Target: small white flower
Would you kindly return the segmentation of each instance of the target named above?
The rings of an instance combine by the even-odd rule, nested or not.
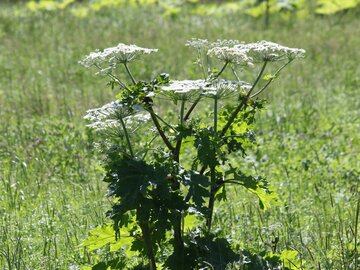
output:
[[[208,50],[207,55],[215,57],[225,62],[231,63],[239,65],[250,66],[252,65],[252,58],[248,56],[247,51],[242,49],[241,45],[237,45],[234,47],[215,47]]]
[[[217,80],[213,81],[197,80],[184,80],[180,81],[172,81],[169,86],[163,86],[162,89],[164,94],[176,94],[178,99],[194,99],[194,96],[198,97],[201,95],[211,97],[217,97],[221,98],[228,97],[232,95],[236,94],[242,91],[248,91],[251,87],[251,85],[245,82],[241,81]]]
[[[204,90],[203,95],[211,97],[225,98],[230,97],[239,93],[240,92],[246,92],[251,89],[251,85],[249,83],[242,81],[234,81],[226,80],[220,79],[222,80],[216,80],[212,82],[212,86],[213,86],[215,90]]]
[[[141,55],[144,55],[159,51],[156,49],[151,49],[139,47],[135,45],[127,45],[120,42],[117,46],[104,49],[103,51],[97,50],[94,52],[92,52],[83,59],[79,63],[85,67],[88,68],[95,66],[101,69],[100,70],[99,74],[108,73],[113,69],[120,63],[125,63],[137,60]]]
[[[113,101],[99,108],[92,109],[88,110],[86,116],[85,114],[84,119],[89,120],[90,124],[86,126],[97,131],[103,131],[113,129],[117,129],[121,127],[120,119],[122,119],[125,123],[129,122],[129,124],[144,122],[148,121],[150,119],[142,109],[140,105],[129,108],[121,104],[117,101]]]
[[[175,81],[171,81],[170,85],[162,87],[162,90],[167,91],[172,91],[176,93],[188,93],[194,90],[209,90],[213,89],[209,83],[204,80],[174,80]]]
[[[233,47],[245,52],[248,56],[252,58],[254,62],[258,62],[269,61],[273,62],[276,61],[280,61],[288,59],[291,60],[297,58],[302,58],[305,54],[305,50],[296,48],[291,48],[283,46],[279,44],[267,41],[260,41],[255,43],[243,44],[236,45]]]
[[[172,99],[177,100],[193,100],[197,99],[205,90],[211,91],[209,90],[216,90],[209,83],[203,80],[178,80],[180,81],[175,80],[170,82],[170,85],[162,87],[162,93],[171,97]]]

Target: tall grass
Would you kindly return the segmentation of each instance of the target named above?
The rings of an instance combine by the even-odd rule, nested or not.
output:
[[[259,146],[244,161],[238,156],[240,166],[266,176],[279,192],[279,204],[266,212],[262,212],[252,197],[235,188],[229,190],[230,208],[216,208],[215,226],[241,247],[259,252],[265,249],[271,250],[293,249],[298,251],[306,269],[355,269],[355,261],[359,256],[359,193],[360,143],[358,134],[360,106],[360,70],[358,66],[360,37],[359,20],[350,14],[342,17],[311,17],[306,20],[287,23],[273,18],[271,29],[263,30],[261,21],[256,21],[239,14],[231,14],[221,17],[198,17],[184,14],[174,18],[161,17],[157,9],[127,8],[116,10],[104,10],[84,18],[76,18],[65,11],[29,13],[21,7],[0,4],[0,211],[1,217],[0,250],[0,269],[67,269],[71,266],[91,262],[92,258],[79,246],[90,228],[105,222],[105,212],[109,207],[105,187],[101,181],[102,171],[92,150],[92,134],[86,131],[82,117],[87,109],[110,101],[116,93],[106,86],[106,80],[97,78],[77,64],[78,60],[94,49],[112,46],[120,42],[159,49],[158,53],[145,63],[135,65],[135,72],[149,78],[159,72],[169,72],[173,78],[197,77],[196,67],[191,61],[192,52],[183,45],[187,39],[194,37],[213,39],[237,39],[247,41],[266,39],[307,50],[307,59],[293,65],[265,95],[269,101],[268,110],[258,117]]]

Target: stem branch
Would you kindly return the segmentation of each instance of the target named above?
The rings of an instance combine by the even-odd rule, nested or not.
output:
[[[124,65],[127,72],[130,77],[133,84],[136,84],[136,81],[133,76],[129,68],[128,67],[127,62],[124,62]]]
[[[227,131],[228,130],[238,114],[243,108],[246,104],[246,103],[255,87],[259,81],[262,75],[263,74],[267,64],[267,61],[264,61],[264,63],[260,71],[251,88],[247,94],[242,100],[241,102],[236,108],[233,112],[229,119],[221,131],[219,137],[223,137]],[[203,175],[206,169],[206,166],[202,166],[199,173],[202,175]]]
[[[251,97],[252,98],[258,95],[266,89],[269,85],[278,75],[285,67],[293,61],[293,59],[290,59],[290,60],[278,69],[274,74],[272,78],[270,78],[268,82],[258,91],[249,97]]]
[[[216,186],[216,173],[215,168],[214,166],[210,168],[210,174],[211,182],[210,195],[208,207],[208,215],[206,223],[208,231],[210,232],[212,223],[212,219],[215,201],[215,197],[217,189]]]
[[[229,62],[226,61],[224,65],[220,71],[216,74],[212,80],[216,80],[224,71],[229,63]]]
[[[159,134],[163,140],[165,144],[168,148],[173,154],[175,153],[175,149],[170,142],[166,136],[160,125],[158,121],[157,116],[153,110],[152,107],[149,107],[148,110],[153,121]]]
[[[252,92],[255,87],[259,81],[262,75],[263,74],[267,64],[267,61],[264,61],[264,63],[260,71],[251,88],[247,94],[246,97],[243,98],[241,102],[238,106],[234,111],[230,117],[226,124],[222,130],[220,134],[220,137],[224,136],[226,132],[229,128],[235,119],[238,114],[246,103]]]
[[[120,118],[120,122],[124,132],[126,140],[130,153],[130,154],[132,158],[134,157],[134,153],[132,148],[130,140],[129,135],[126,128],[125,124],[122,117],[120,115],[119,120]]]

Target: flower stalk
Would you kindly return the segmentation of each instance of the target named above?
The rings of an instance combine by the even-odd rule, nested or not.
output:
[[[130,139],[126,126],[122,117],[120,115],[119,120],[120,121],[125,137],[128,147],[131,157],[134,158],[134,154],[131,143]]]

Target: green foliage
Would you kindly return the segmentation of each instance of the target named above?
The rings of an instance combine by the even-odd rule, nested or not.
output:
[[[248,45],[235,41],[217,41],[213,43],[203,40],[193,39],[187,43],[199,52],[198,58],[205,80],[193,80],[171,81],[165,72],[149,82],[136,79],[130,69],[128,63],[138,59],[142,54],[150,54],[157,50],[122,44],[102,51],[93,52],[80,63],[87,67],[94,66],[110,78],[110,86],[120,90],[115,101],[97,109],[89,110],[85,118],[92,122],[89,126],[101,133],[100,140],[101,152],[104,156],[103,164],[105,171],[104,181],[108,184],[108,196],[115,198],[112,208],[107,214],[113,221],[114,232],[107,225],[92,230],[84,245],[91,251],[110,245],[110,252],[116,252],[120,246],[126,250],[137,251],[137,254],[126,251],[119,255],[121,262],[136,257],[140,260],[138,265],[127,265],[128,270],[143,266],[155,270],[158,264],[170,269],[199,269],[210,266],[215,269],[223,269],[230,263],[237,261],[239,257],[226,238],[212,234],[212,222],[216,200],[227,201],[225,188],[230,184],[241,186],[258,196],[261,210],[270,208],[270,202],[277,197],[264,178],[256,176],[247,176],[230,161],[229,154],[239,154],[245,158],[247,149],[255,145],[255,136],[253,130],[256,112],[264,107],[265,102],[253,99],[271,83],[271,79],[256,92],[252,93],[261,78],[269,59],[266,55],[269,49],[275,57],[270,59],[287,59],[276,55],[286,55],[290,52],[302,58],[304,51],[300,49],[287,48],[271,42],[253,43]],[[132,134],[139,131],[126,126],[125,121],[135,122],[145,118],[146,113],[152,121],[152,129],[156,131],[151,144],[141,146],[146,148],[140,152],[134,151],[140,142],[151,137],[145,133],[139,134],[140,141],[134,140]],[[259,59],[263,62],[258,75],[251,85],[239,80],[235,69],[254,59]],[[169,98],[180,114],[175,119],[161,116],[155,112],[159,95]],[[212,121],[206,121],[201,115],[192,115],[194,108],[207,100],[213,101]],[[208,58],[202,60],[206,51],[209,56],[213,50],[222,52],[214,55],[221,60],[223,65],[221,69],[211,68]],[[218,79],[230,64],[234,72],[236,81]],[[112,259],[97,263],[92,269],[104,269],[113,265],[116,261]],[[132,83],[128,84],[114,70],[122,66]],[[184,149],[195,153],[185,163],[182,155]],[[295,58],[291,57],[276,74]],[[193,142],[193,144],[182,144],[185,139]],[[235,101],[228,100],[228,96],[236,96]],[[206,76],[205,67],[212,71]],[[148,128],[147,134],[155,133]],[[111,233],[116,234],[115,243]],[[189,107],[185,112],[186,102]]]

